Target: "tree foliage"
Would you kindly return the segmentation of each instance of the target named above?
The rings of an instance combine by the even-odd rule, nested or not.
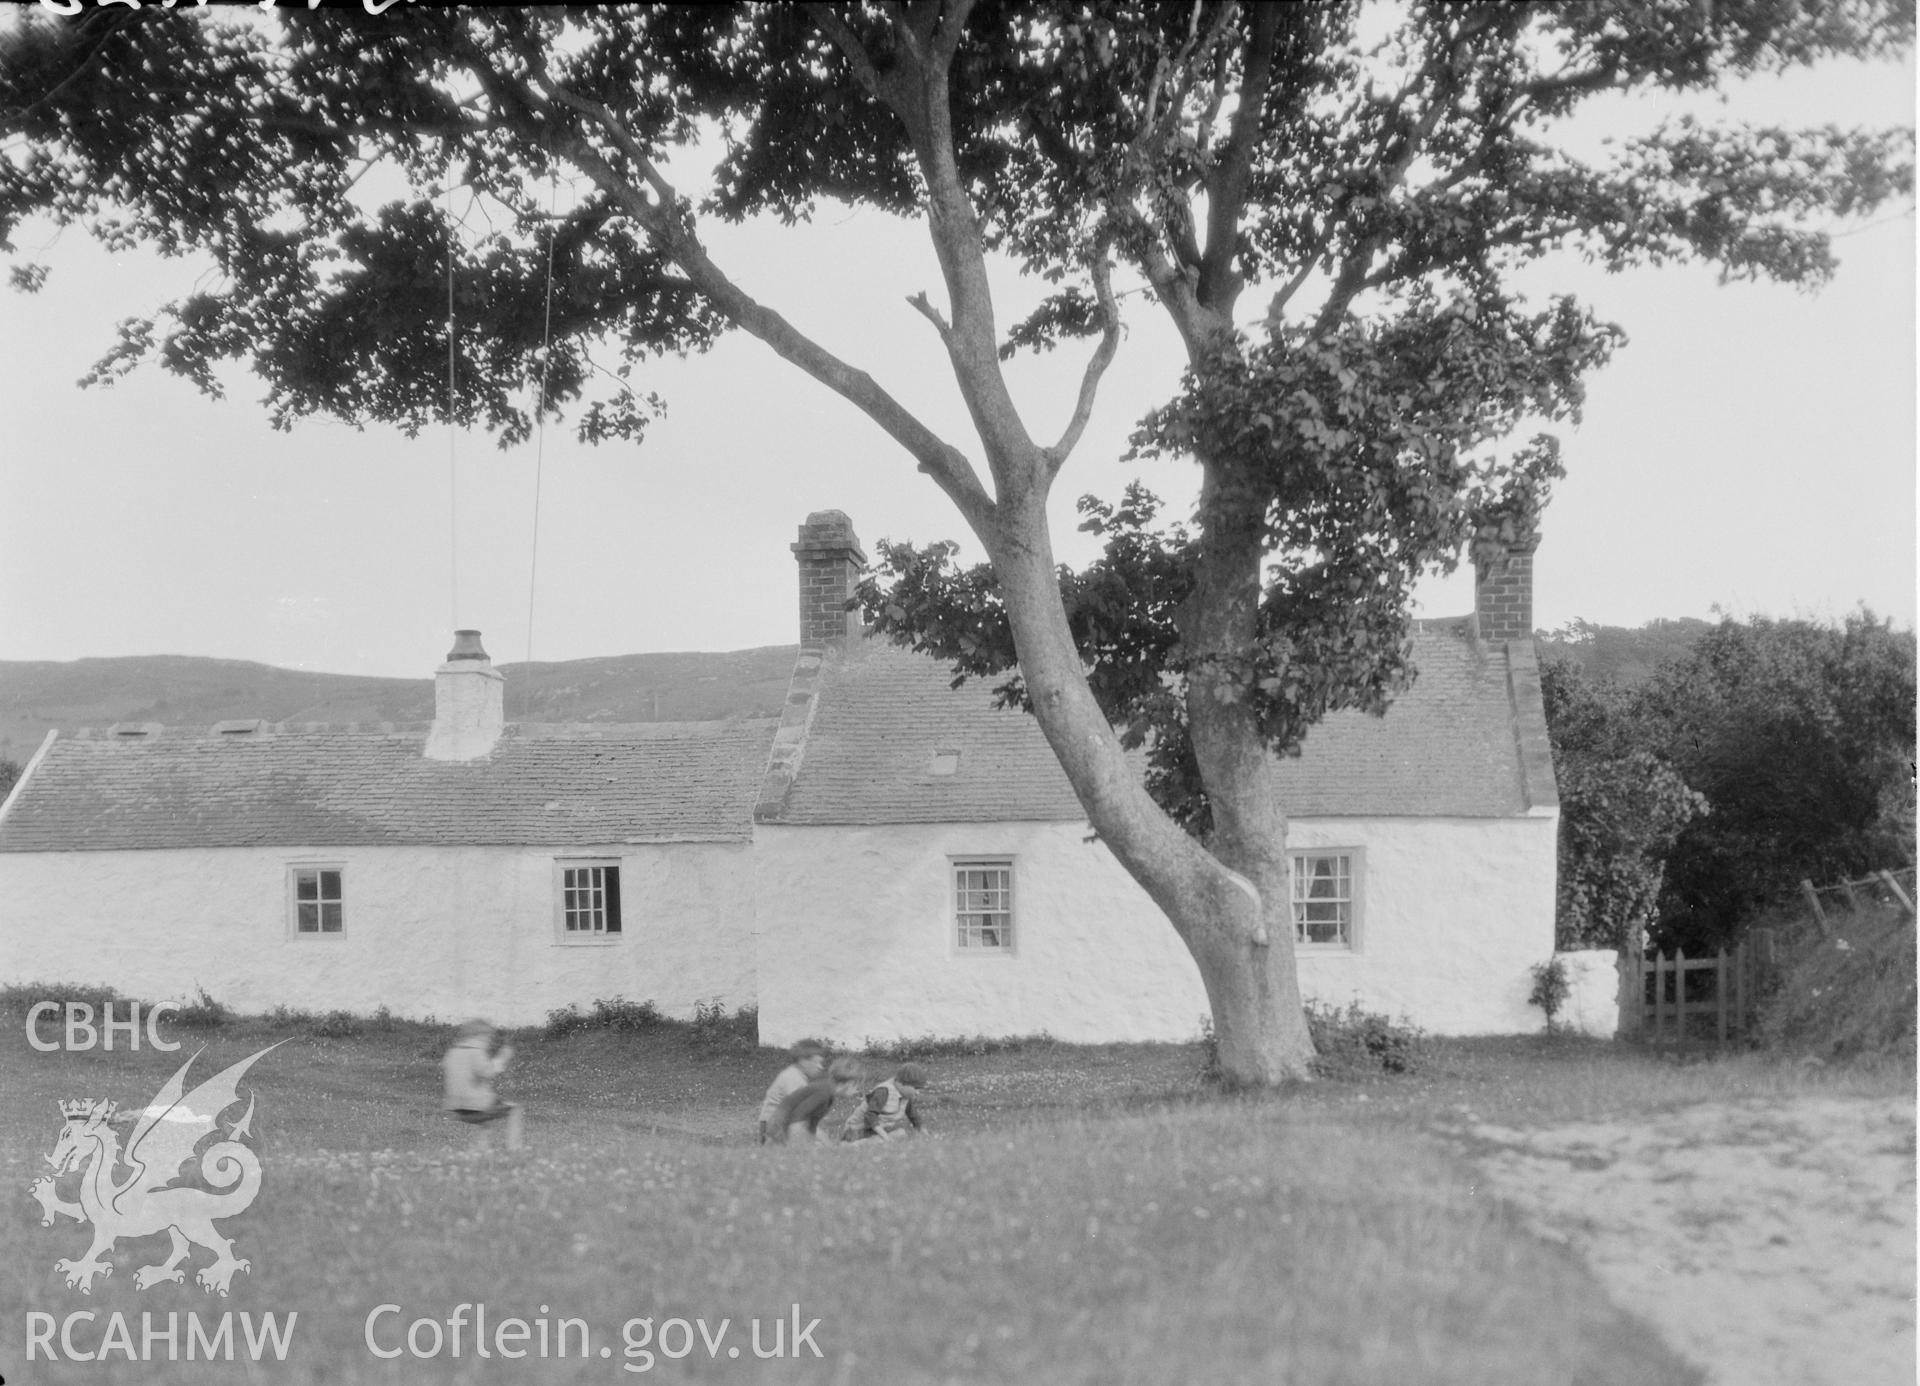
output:
[[[1563,939],[1598,946],[1629,946],[1642,928],[1658,946],[1708,950],[1730,942],[1753,914],[1793,894],[1801,878],[1824,882],[1911,862],[1914,849],[1915,637],[1861,611],[1835,626],[1800,620],[1723,620],[1696,641],[1690,654],[1664,663],[1647,681],[1632,687],[1586,676],[1570,661],[1548,661],[1542,672],[1563,803],[1559,926]]]
[[[20,24],[0,72],[0,248],[33,215],[86,226],[108,243],[211,256],[218,280],[124,324],[95,381],[153,362],[215,395],[231,362],[262,380],[279,427],[316,413],[416,430],[444,415],[516,441],[542,411],[574,410],[587,438],[638,438],[659,405],[644,386],[648,363],[742,329],[864,413],[946,493],[985,551],[990,571],[957,572],[943,547],[883,549],[897,586],[865,594],[886,633],[953,659],[961,674],[1012,673],[1102,838],[1181,932],[1209,991],[1225,1070],[1248,1082],[1301,1074],[1309,1048],[1292,960],[1284,837],[1269,761],[1330,707],[1380,708],[1408,680],[1406,595],[1418,573],[1524,541],[1560,463],[1551,436],[1515,432],[1569,418],[1618,335],[1569,299],[1528,306],[1512,289],[1517,267],[1568,250],[1615,269],[1698,258],[1727,274],[1817,284],[1834,263],[1819,219],[1860,214],[1912,188],[1906,134],[1673,123],[1588,160],[1556,134],[1585,104],[1610,93],[1709,91],[1742,76],[1910,44],[1912,8],[1896,0],[1814,5],[1774,0],[1613,0],[1599,4],[1103,3],[921,0],[917,3],[392,9],[379,16],[294,8],[254,18],[103,8]],[[700,228],[712,219],[806,219],[829,198],[921,221],[935,249],[944,301],[911,300],[945,348],[974,437],[942,438],[861,365],[842,359],[742,289],[708,253]],[[1146,492],[1082,507],[1107,549],[1088,572],[1061,578],[1051,555],[1046,503],[1095,406],[1132,288],[1170,319],[1188,353],[1184,389],[1141,422],[1137,452],[1198,463],[1201,502],[1188,523],[1162,525]],[[1038,439],[1013,401],[1007,355],[1091,341],[1065,429]],[[1048,286],[1040,308],[1014,325],[997,318],[990,270],[1003,263]],[[685,194],[664,170],[705,137],[722,151],[706,187]],[[1151,745],[1152,793],[1138,781],[1126,744]],[[1258,322],[1239,311],[1252,285],[1270,295]]]
[[[1640,949],[1655,916],[1674,841],[1688,825],[1711,810],[1705,797],[1693,790],[1656,747],[1644,744],[1644,724],[1635,719],[1627,690],[1610,678],[1585,675],[1579,665],[1562,655],[1541,662],[1542,686],[1561,806],[1557,859],[1556,940],[1560,948]]]

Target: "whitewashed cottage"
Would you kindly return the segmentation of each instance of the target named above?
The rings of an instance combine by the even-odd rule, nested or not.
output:
[[[1097,842],[1033,720],[994,708],[984,683],[952,691],[946,667],[863,636],[845,601],[866,560],[845,514],[814,513],[799,530],[801,649],[781,720],[548,727],[504,722],[501,675],[466,631],[436,674],[436,721],[429,727],[221,724],[209,730],[139,725],[47,739],[0,813],[0,982],[89,981],[153,1000],[207,993],[240,1010],[287,1006],[538,1022],[550,1008],[619,994],[685,1016],[700,1000],[759,1007],[763,1042],[1046,1033],[1077,1042],[1192,1038],[1206,1009],[1196,970],[1167,921]],[[1475,617],[1423,625],[1415,639],[1420,678],[1383,719],[1340,713],[1312,731],[1301,758],[1282,763],[1304,990],[1334,1005],[1353,1000],[1444,1034],[1536,1030],[1528,968],[1552,954],[1557,807],[1530,633],[1530,554],[1482,576]]]

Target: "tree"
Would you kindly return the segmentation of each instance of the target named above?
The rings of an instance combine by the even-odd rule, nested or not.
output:
[[[1662,946],[1704,951],[1730,943],[1756,911],[1792,896],[1800,879],[1824,883],[1913,862],[1916,638],[1863,610],[1836,624],[1774,619],[1724,620],[1700,641],[1690,657],[1664,667],[1637,695],[1635,714],[1679,774],[1708,799],[1713,812],[1680,832],[1669,855],[1655,938]]]
[[[1406,593],[1420,571],[1526,542],[1559,460],[1550,435],[1494,450],[1522,421],[1568,419],[1618,335],[1567,299],[1530,309],[1508,287],[1516,265],[1570,247],[1615,267],[1702,256],[1734,276],[1817,282],[1832,260],[1809,215],[1853,215],[1911,187],[1895,135],[1712,129],[1682,120],[1596,166],[1555,150],[1551,130],[1601,92],[1709,89],[1728,77],[1909,43],[1912,17],[1901,3],[1810,6],[1743,0],[1541,5],[1022,4],[929,0],[919,3],[491,10],[287,11],[251,24],[104,9],[28,24],[8,57],[0,236],[35,212],[124,241],[213,255],[226,281],[128,324],[95,375],[105,381],[150,358],[217,394],[219,362],[246,361],[280,426],[314,413],[421,428],[444,409],[447,232],[437,205],[447,169],[491,210],[492,230],[459,252],[451,293],[460,320],[458,421],[522,438],[532,423],[519,392],[539,382],[538,411],[577,403],[584,436],[638,438],[657,402],[629,388],[596,395],[589,349],[610,342],[623,381],[659,352],[701,350],[729,327],[746,331],[869,416],[952,501],[988,556],[989,575],[944,572],[938,554],[890,558],[904,597],[887,630],[986,674],[1011,671],[1101,838],[1181,932],[1207,986],[1224,1073],[1246,1083],[1300,1077],[1311,1054],[1295,977],[1285,844],[1271,761],[1332,707],[1380,709],[1408,679]],[[701,218],[804,217],[829,197],[923,221],[939,262],[945,301],[913,300],[945,347],[975,432],[970,452],[926,426],[865,369],[837,357],[736,285],[702,245]],[[1062,587],[1046,525],[1049,494],[1083,431],[1122,333],[1119,275],[1139,283],[1176,327],[1190,358],[1185,390],[1142,423],[1140,450],[1194,458],[1203,478],[1193,530],[1152,530],[1150,497],[1087,512],[1110,540],[1103,564]],[[1068,426],[1052,442],[1033,436],[1008,390],[1004,354],[1093,339]],[[1037,313],[1005,329],[996,318],[988,268],[996,255],[1057,288]],[[697,203],[665,177],[665,155],[716,129],[726,152]],[[584,178],[587,194],[552,218],[539,189],[559,169]],[[407,195],[373,206],[361,179],[384,166],[405,175]],[[1256,282],[1272,291],[1263,325],[1237,329],[1240,297]],[[1133,772],[1128,744],[1152,746],[1152,784]],[[1359,37],[1377,13],[1392,29],[1376,42]]]
[[[1562,804],[1558,925],[1562,941],[1604,947],[1640,947],[1644,936],[1661,948],[1705,952],[1734,943],[1749,920],[1770,905],[1796,898],[1799,880],[1830,881],[1912,861],[1914,841],[1915,638],[1862,610],[1836,625],[1799,620],[1723,620],[1635,687],[1587,675],[1570,659],[1543,662],[1542,679]]]
[[[1643,947],[1662,895],[1668,858],[1681,831],[1711,808],[1663,756],[1664,743],[1647,744],[1645,724],[1634,717],[1630,693],[1611,679],[1590,677],[1570,658],[1549,658],[1541,663],[1542,686],[1561,806],[1557,854],[1556,945],[1562,948],[1607,948],[1638,953]]]

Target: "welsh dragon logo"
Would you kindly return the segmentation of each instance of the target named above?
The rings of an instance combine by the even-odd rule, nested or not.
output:
[[[204,1139],[218,1133],[218,1118],[238,1101],[237,1086],[244,1073],[276,1044],[228,1067],[183,1094],[186,1077],[198,1053],[186,1060],[139,1115],[117,1115],[114,1101],[83,1099],[58,1103],[65,1124],[48,1159],[54,1174],[33,1180],[29,1191],[43,1208],[42,1226],[51,1226],[60,1215],[93,1225],[93,1243],[81,1260],[62,1258],[53,1263],[68,1285],[90,1295],[94,1276],[111,1276],[112,1266],[105,1258],[117,1241],[167,1232],[172,1245],[166,1261],[138,1268],[133,1278],[137,1290],[163,1282],[185,1283],[181,1265],[196,1244],[215,1253],[215,1261],[197,1272],[196,1282],[208,1291],[226,1295],[234,1272],[250,1268],[250,1260],[234,1257],[233,1243],[216,1229],[213,1221],[240,1215],[254,1202],[262,1182],[258,1157],[242,1141],[250,1136],[254,1105],[250,1093],[245,1114],[199,1155],[199,1173],[211,1189],[176,1184],[181,1168]],[[77,1203],[58,1197],[55,1181],[76,1170],[80,1177]],[[124,1152],[116,1126],[132,1121]]]

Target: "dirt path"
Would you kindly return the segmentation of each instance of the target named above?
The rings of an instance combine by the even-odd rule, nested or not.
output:
[[[1493,1190],[1523,1208],[1541,1231],[1577,1249],[1617,1302],[1653,1323],[1672,1347],[1705,1368],[1715,1386],[1909,1386],[1915,1381],[1915,1114],[1912,1102],[1882,1099],[1791,1098],[1778,1101],[1711,1104],[1626,1124],[1579,1124],[1526,1130],[1476,1124],[1468,1114],[1454,1132],[1474,1141]]]

